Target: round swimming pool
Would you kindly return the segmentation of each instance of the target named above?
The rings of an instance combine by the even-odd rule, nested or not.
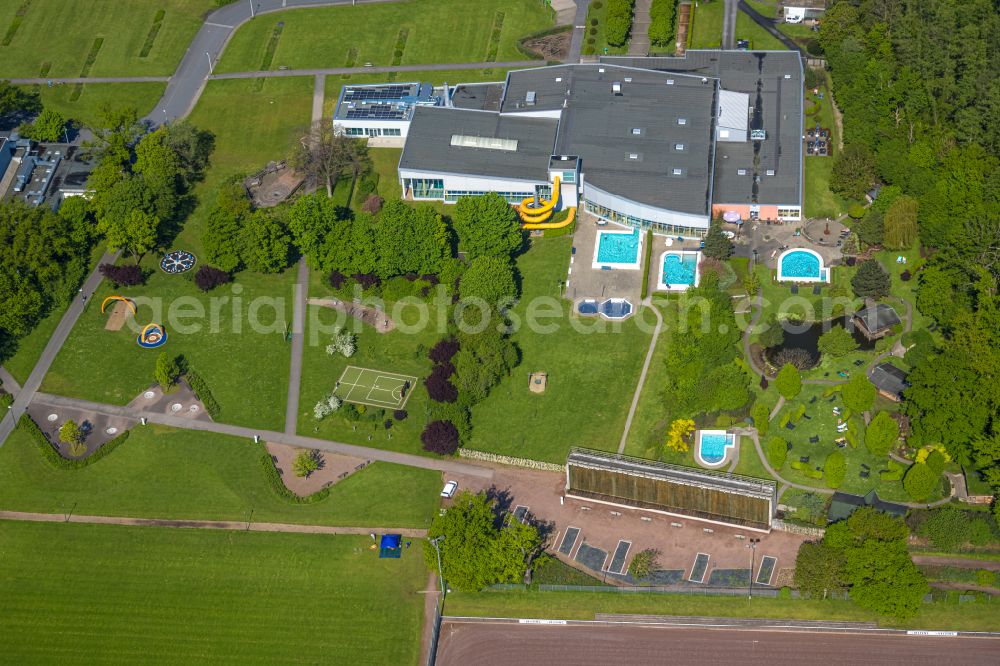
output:
[[[791,281],[825,281],[826,277],[821,256],[815,251],[807,249],[797,249],[786,251],[778,257],[778,280]]]

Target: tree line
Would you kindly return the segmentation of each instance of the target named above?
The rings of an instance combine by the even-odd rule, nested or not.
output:
[[[856,227],[863,241],[892,248],[907,248],[919,241],[926,259],[914,270],[918,283],[916,307],[934,320],[937,331],[906,355],[912,367],[904,408],[913,425],[913,445],[943,443],[952,460],[980,471],[995,490],[1000,489],[1000,357],[1000,305],[996,286],[1000,273],[1000,139],[1000,54],[993,43],[1000,27],[1000,15],[988,0],[841,0],[829,8],[818,36],[832,74],[835,98],[844,113],[844,150],[837,159],[832,187],[855,199],[876,182],[885,184],[874,205]]]

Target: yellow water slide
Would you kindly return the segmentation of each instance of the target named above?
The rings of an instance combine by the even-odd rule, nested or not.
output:
[[[533,224],[542,223],[550,218],[559,200],[560,188],[560,177],[556,176],[554,180],[552,197],[549,201],[542,200],[540,206],[533,206],[536,197],[528,197],[522,200],[517,209],[522,219],[526,223]]]
[[[557,229],[566,227],[573,223],[575,217],[576,207],[571,207],[566,210],[568,214],[566,219],[558,222],[538,223],[533,223],[523,224],[522,228],[526,230],[534,230]]]

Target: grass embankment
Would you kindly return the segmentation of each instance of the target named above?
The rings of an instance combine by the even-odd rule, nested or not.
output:
[[[165,76],[173,73],[186,49],[202,24],[204,13],[216,6],[215,0],[116,0],[112,2],[93,2],[89,0],[31,0],[30,4],[21,0],[7,0],[0,4],[0,78],[57,77],[79,77],[96,38],[103,40],[88,72],[88,76]],[[147,50],[147,41],[158,16],[162,19]]]
[[[269,68],[361,67],[367,63],[378,66],[522,60],[527,59],[516,47],[521,37],[550,27],[553,23],[553,14],[538,0],[482,0],[472,3],[461,0],[415,0],[382,4],[303,9],[263,16],[243,26],[234,36],[217,68],[218,73],[260,70],[276,22],[283,21],[284,26]],[[491,38],[499,11],[504,14],[497,44]],[[407,30],[405,40],[400,40],[400,32]]]
[[[441,478],[437,472],[377,462],[333,485],[328,499],[312,504],[292,504],[279,498],[268,484],[261,465],[264,448],[247,440],[202,432],[148,426],[133,428],[129,440],[100,462],[78,470],[55,469],[44,460],[34,443],[20,431],[14,432],[0,451],[0,508],[18,511],[155,518],[245,521],[252,516],[252,521],[373,527],[428,527],[438,505],[437,493]]]
[[[404,550],[401,559],[379,559],[366,537],[141,528],[95,525],[0,522],[0,540],[4,545],[4,611],[0,616],[0,648],[9,663],[178,662],[223,662],[320,663],[334,658],[340,663],[370,663],[375,653],[383,663],[418,664],[426,574],[419,547]]]
[[[916,617],[903,623],[879,618],[845,600],[828,600],[822,601],[769,598],[755,598],[750,604],[745,597],[729,597],[698,595],[626,594],[619,593],[578,592],[505,591],[472,593],[453,592],[447,596],[445,615],[459,616],[546,618],[593,620],[596,614],[640,614],[719,617],[792,618],[801,620],[852,621],[879,621],[881,626],[939,630],[994,631],[1000,622],[1000,604],[952,604],[943,602],[924,604]]]

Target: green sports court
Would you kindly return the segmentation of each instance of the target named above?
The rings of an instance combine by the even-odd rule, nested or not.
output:
[[[403,409],[417,381],[416,377],[367,368],[348,366],[338,380],[334,395],[345,401],[386,409]]]

